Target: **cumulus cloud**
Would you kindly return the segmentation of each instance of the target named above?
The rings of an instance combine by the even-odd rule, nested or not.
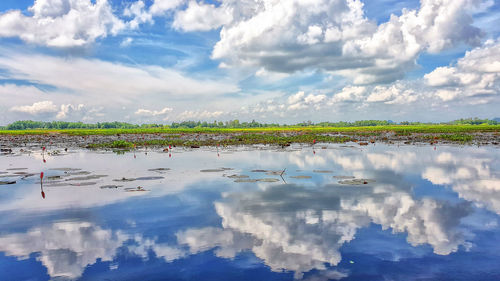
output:
[[[185,2],[185,0],[154,0],[153,4],[151,5],[149,10],[151,14],[156,16],[163,15],[163,14],[176,8]]]
[[[413,245],[430,244],[436,254],[446,255],[458,250],[459,246],[468,244],[458,226],[461,218],[469,214],[470,210],[467,204],[452,205],[427,198],[419,199],[413,198],[409,190],[399,183],[395,185],[388,182],[376,183],[373,188],[347,188],[332,185],[314,189],[305,189],[301,186],[290,185],[269,187],[259,191],[227,194],[223,200],[215,203],[216,211],[222,219],[222,228],[212,228],[191,229],[177,234],[178,242],[189,246],[191,252],[195,253],[215,248],[219,257],[233,258],[241,251],[250,250],[274,271],[293,271],[296,278],[301,278],[305,272],[315,269],[322,271],[327,269],[325,263],[335,266],[342,260],[339,248],[355,238],[357,230],[372,223],[379,224],[385,229],[391,228],[394,233],[406,232],[408,242]]]
[[[60,222],[50,225],[31,228],[25,233],[16,233],[0,236],[0,250],[8,256],[13,256],[19,259],[28,259],[32,253],[38,253],[37,258],[47,269],[49,275],[53,278],[59,278],[76,279],[81,276],[87,266],[96,263],[98,260],[102,262],[113,261],[118,248],[125,246],[124,242],[129,242],[127,248],[129,252],[145,259],[149,258],[148,252],[153,251],[157,257],[162,258],[167,262],[184,257],[186,253],[181,249],[146,238],[141,235],[130,235],[120,231],[114,231],[110,229],[104,229],[90,222]]]
[[[209,111],[205,110],[199,111],[186,110],[177,115],[178,116],[172,117],[176,120],[181,120],[179,121],[188,120],[205,120],[210,119],[217,118],[225,114],[225,112],[223,111]]]
[[[135,113],[136,115],[147,116],[160,116],[165,115],[172,111],[174,109],[167,107],[166,107],[161,110],[154,110],[142,109],[138,109]]]
[[[69,117],[73,117],[78,116],[82,117],[86,112],[86,107],[82,104],[75,105],[71,104],[62,104],[58,106],[52,101],[39,101],[41,102],[36,102],[31,105],[14,106],[10,108],[10,111],[13,112],[32,115],[33,116],[45,116],[54,117],[58,119],[65,119]]]
[[[418,100],[419,96],[414,90],[400,83],[396,83],[389,86],[381,86],[381,85],[374,87],[371,93],[366,99],[367,102],[382,102],[386,104],[406,104],[413,103]]]
[[[435,89],[435,95],[444,101],[448,101],[463,98],[485,98],[498,95],[500,91],[500,40],[493,41],[489,40],[482,46],[467,52],[463,58],[460,58],[454,66],[439,67],[424,76],[424,79],[427,85]]]
[[[500,187],[500,180],[497,167],[500,167],[494,153],[487,150],[479,150],[475,148],[465,148],[455,149],[434,154],[425,153],[426,148],[421,148],[414,151],[385,151],[381,153],[370,152],[364,156],[347,153],[336,153],[328,156],[344,169],[360,176],[366,176],[366,171],[392,171],[396,173],[406,173],[410,171],[436,185],[446,185],[458,193],[460,197],[481,207],[485,207],[496,213],[500,214],[500,197],[498,191]]]
[[[60,111],[57,113],[56,118],[59,119],[64,119],[68,117],[68,116],[72,116],[85,110],[85,106],[82,104],[75,105],[69,104],[62,104],[60,107]]]
[[[495,161],[497,160],[490,155],[485,153],[472,152],[454,153],[442,152],[437,157],[435,162],[421,170],[421,177],[437,185],[445,185],[449,186],[463,198],[466,200],[473,202],[482,207],[485,207],[500,215],[500,198],[499,194],[500,188],[500,178],[492,168],[495,167]]]
[[[360,86],[345,86],[341,91],[337,93],[332,97],[332,101],[333,103],[344,102],[351,102],[362,101],[364,98],[367,91],[366,92],[366,87]]]
[[[185,10],[179,11],[176,14],[172,26],[177,29],[185,31],[205,31],[217,28],[232,21],[232,9],[224,7],[216,7],[212,4],[199,3],[195,0],[191,0]]]
[[[27,10],[32,14],[28,15],[23,14],[20,10],[13,10],[0,14],[0,37],[18,37],[25,42],[54,47],[80,47],[93,43],[96,39],[105,37],[109,34],[114,35],[125,28],[125,24],[114,15],[111,7],[107,0],[98,0],[94,2],[90,0],[38,0]]]
[[[145,8],[145,3],[141,0],[139,0],[139,1],[131,3],[123,12],[124,16],[130,17],[134,18],[128,22],[127,23],[128,26],[132,29],[136,29],[138,28],[140,24],[147,23],[154,23],[152,14],[148,12]]]
[[[58,111],[58,109],[56,105],[51,101],[40,101],[42,102],[37,102],[31,105],[17,106],[11,107],[10,111],[14,112],[27,113],[33,115],[45,114],[50,113],[54,113]]]
[[[326,95],[321,94],[315,95],[314,94],[310,94],[306,96],[304,92],[303,91],[299,91],[299,92],[295,94],[290,96],[287,101],[288,101],[289,106],[288,104],[287,110],[293,111],[296,110],[304,109],[313,107],[316,109],[320,109],[324,102],[327,98]]]
[[[124,234],[99,227],[87,222],[62,222],[46,226],[36,227],[30,230],[26,233],[17,233],[0,236],[0,251],[5,252],[9,256],[15,256],[19,259],[27,259],[31,253],[37,252],[41,254],[36,258],[47,268],[48,274],[52,277],[62,277],[74,279],[80,277],[86,266],[93,264],[99,259],[102,261],[111,261],[117,250],[127,238]]]
[[[413,10],[404,9],[401,16],[392,15],[388,21],[379,25],[364,16],[363,3],[359,0],[267,1],[239,1],[223,0],[219,6],[191,1],[187,9],[176,12],[180,19],[182,15],[194,20],[197,15],[204,15],[203,26],[193,28],[192,21],[178,21],[174,24],[177,28],[187,30],[204,30],[221,26],[220,39],[214,47],[212,57],[222,61],[221,66],[250,66],[269,71],[288,73],[310,68],[319,69],[346,76],[352,77],[355,84],[367,84],[382,81],[393,81],[402,77],[404,73],[415,66],[415,61],[422,52],[435,53],[462,43],[477,45],[482,35],[481,31],[472,25],[472,14],[491,6],[492,2],[485,3],[480,0],[461,0],[457,1],[429,0],[421,1],[420,8]],[[219,15],[220,20],[214,22],[210,19],[215,15]]]

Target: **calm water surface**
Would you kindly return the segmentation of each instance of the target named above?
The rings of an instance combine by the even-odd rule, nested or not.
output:
[[[27,153],[16,149],[14,154],[0,156],[0,182],[17,181],[9,185],[0,185],[0,280],[335,280],[500,280],[500,150],[494,147],[424,146],[377,146],[353,147],[341,145],[290,147],[285,150],[255,148],[186,150],[174,148],[172,154],[145,150],[119,154],[110,152],[72,151],[55,156],[41,154],[40,149]],[[40,185],[40,172],[44,172],[44,182]]]

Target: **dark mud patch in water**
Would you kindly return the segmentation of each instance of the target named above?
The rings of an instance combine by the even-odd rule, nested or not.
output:
[[[104,185],[99,187],[102,189],[116,189],[120,187],[124,187],[121,185]]]
[[[98,179],[106,177],[108,177],[108,175],[88,175],[90,176],[78,177],[77,177],[66,179],[68,181],[82,181],[89,180]]]
[[[348,179],[346,180],[342,180],[338,182],[339,184],[348,185],[363,185],[375,182],[375,180],[371,179]]]
[[[143,180],[141,181],[155,180],[164,179],[164,177],[158,176],[154,177],[139,177],[135,178],[135,180],[139,181]]]
[[[299,179],[309,179],[313,178],[310,176],[300,175],[298,176],[290,176],[290,178]]]

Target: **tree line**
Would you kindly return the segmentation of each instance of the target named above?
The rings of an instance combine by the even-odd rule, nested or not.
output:
[[[500,120],[492,119],[466,118],[468,119],[460,119],[449,122],[439,123],[433,123],[411,122],[407,121],[399,122],[394,122],[390,120],[365,120],[350,122],[343,121],[337,122],[323,122],[315,123],[308,121],[290,125],[274,123],[261,123],[254,120],[250,122],[241,122],[238,120],[206,122],[208,121],[192,121],[174,122],[170,125],[156,124],[144,124],[140,125],[123,122],[99,122],[94,124],[90,124],[81,122],[75,122],[55,121],[49,122],[25,120],[23,121],[17,121],[2,127],[0,129],[7,130],[49,129],[125,129],[148,128],[232,128],[254,128],[277,127],[297,126],[302,127],[314,126],[329,127],[348,127],[371,126],[404,125],[419,125],[442,124],[469,125],[479,125],[481,124],[496,125],[500,124]]]

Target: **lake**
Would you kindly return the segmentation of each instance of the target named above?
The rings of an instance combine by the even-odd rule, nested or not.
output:
[[[367,146],[337,144],[295,145],[281,149],[263,146],[189,149],[175,148],[168,152],[141,149],[136,151],[106,151],[74,150],[55,152],[50,149],[15,150],[0,157],[0,280],[312,280],[500,280],[500,151],[498,147],[385,145],[378,144]]]

